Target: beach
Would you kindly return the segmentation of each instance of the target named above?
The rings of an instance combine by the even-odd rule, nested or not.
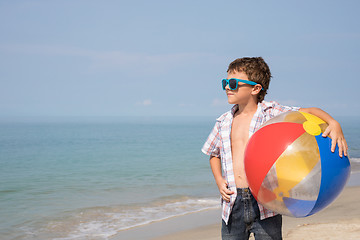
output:
[[[348,185],[342,192],[335,201],[323,210],[311,216],[304,218],[295,218],[283,216],[283,238],[286,240],[301,240],[303,239],[322,240],[326,239],[333,240],[351,239],[356,240],[360,239],[360,186],[350,186],[359,180],[360,175],[357,173],[352,175]],[[160,221],[140,227],[121,232],[110,239],[113,240],[131,240],[135,239],[150,240],[178,240],[182,239],[211,240],[216,240],[221,239],[220,234],[220,221],[221,209],[214,209],[172,218],[165,221]]]
[[[0,163],[2,170],[0,177],[0,232],[1,240],[36,240],[41,239],[64,240],[121,240],[202,239],[219,239],[221,216],[219,193],[212,175],[207,156],[199,150],[213,125],[212,121],[202,118],[188,120],[169,118],[160,122],[156,119],[79,119],[15,122],[0,122],[0,157]],[[325,228],[336,229],[331,223],[346,229],[344,225],[357,229],[358,187],[360,183],[360,167],[359,130],[357,118],[344,118],[344,129],[349,145],[352,173],[346,189],[336,201],[326,209],[310,217],[302,219],[284,218],[284,238],[292,239],[300,232],[319,232],[308,229],[313,227],[324,230],[324,234],[330,232]],[[354,233],[351,229],[342,232]],[[355,224],[346,225],[349,221]]]

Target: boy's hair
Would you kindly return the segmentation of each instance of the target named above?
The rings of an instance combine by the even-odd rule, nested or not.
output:
[[[233,72],[243,72],[247,75],[248,79],[257,83],[261,85],[263,88],[258,95],[258,102],[259,102],[263,101],[269,87],[271,75],[270,69],[262,57],[246,57],[242,58],[239,58],[230,63],[227,71],[228,73]]]

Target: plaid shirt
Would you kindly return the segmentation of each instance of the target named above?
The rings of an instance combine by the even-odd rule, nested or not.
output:
[[[213,129],[203,147],[202,152],[210,156],[220,157],[224,176],[228,183],[228,188],[235,193],[230,196],[230,202],[222,201],[222,217],[226,224],[227,224],[233,206],[236,198],[236,187],[232,160],[231,143],[230,136],[233,117],[235,113],[238,109],[238,105],[234,105],[231,110],[225,113],[219,117]],[[297,111],[301,108],[293,107],[283,106],[276,102],[269,102],[263,101],[258,104],[258,108],[251,121],[249,129],[249,139],[255,131],[259,129],[262,124],[268,120],[281,113],[289,111]],[[274,216],[278,214],[265,208],[258,202],[260,213],[260,220]]]

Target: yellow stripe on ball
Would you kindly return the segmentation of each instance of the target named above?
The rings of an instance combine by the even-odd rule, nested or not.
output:
[[[304,130],[311,135],[316,136],[321,134],[321,129],[319,125],[311,121],[307,121],[303,123]]]

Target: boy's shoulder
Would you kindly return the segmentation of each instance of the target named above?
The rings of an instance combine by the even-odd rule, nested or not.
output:
[[[273,117],[281,113],[291,111],[299,111],[300,109],[300,107],[293,106],[289,106],[283,105],[279,103],[276,101],[272,101],[266,102],[268,101],[262,101],[262,102],[258,104],[260,105],[262,114],[266,117]]]
[[[296,107],[290,107],[282,105],[276,101],[267,101],[263,100],[262,102],[258,103],[258,112],[261,114],[267,114],[268,112],[279,111],[281,112],[286,111],[293,110],[297,110],[300,108]],[[236,111],[237,111],[238,107],[237,105],[234,105],[230,110],[224,113],[216,119],[219,122],[223,122],[231,119]]]
[[[263,110],[265,111],[269,109],[274,108],[281,106],[278,102],[274,101],[263,101],[258,104],[262,109]]]

